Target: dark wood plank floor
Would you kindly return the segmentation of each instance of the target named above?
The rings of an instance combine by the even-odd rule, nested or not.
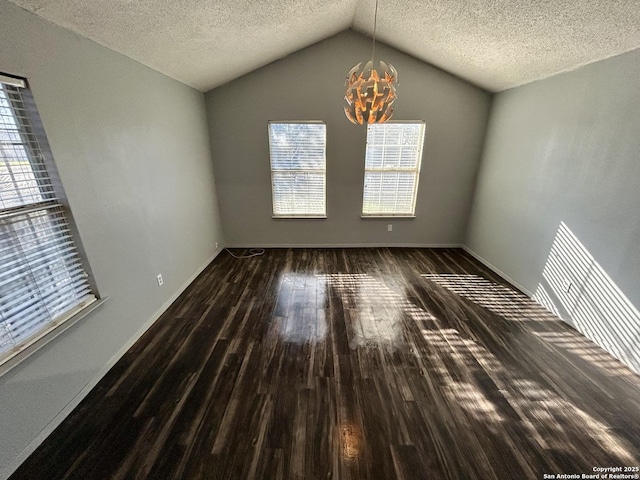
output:
[[[268,251],[261,257],[240,260],[223,252],[117,364],[78,407],[11,478],[22,479],[543,479],[545,474],[591,474],[594,467],[640,466],[640,378],[606,353],[503,282],[460,249],[285,249]]]

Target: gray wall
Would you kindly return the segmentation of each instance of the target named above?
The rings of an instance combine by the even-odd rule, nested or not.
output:
[[[637,309],[640,305],[640,96],[640,51],[635,51],[497,95],[494,101],[466,244],[472,250],[530,293],[544,300],[570,323],[640,372],[640,320]]]
[[[0,379],[0,477],[6,475],[22,452],[86,385],[91,383],[137,334],[216,253],[215,242],[222,240],[217,206],[203,95],[116,53],[44,21],[7,2],[0,2],[0,71],[28,77],[71,206],[101,294],[111,299],[96,311]],[[161,289],[156,284],[155,274],[162,273],[166,282]]]
[[[383,45],[377,44],[376,57],[392,63],[400,73],[395,120],[426,120],[426,134],[415,220],[360,219],[363,185],[366,127],[350,124],[343,113],[344,81],[349,68],[371,56],[371,40],[351,31],[346,31],[206,93],[206,99],[222,221],[227,244],[236,246],[331,245],[431,245],[462,243],[491,100],[489,94],[433,67]],[[294,220],[272,219],[269,156],[267,125],[269,120],[323,120],[327,126],[327,220]],[[393,223],[393,232],[387,232],[387,223]]]

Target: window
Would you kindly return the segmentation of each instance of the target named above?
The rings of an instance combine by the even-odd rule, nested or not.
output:
[[[269,122],[269,135],[272,187],[273,217],[290,217],[321,218],[326,217],[326,124],[319,122],[291,122],[287,123]]]
[[[0,75],[0,365],[26,349],[95,299],[71,232],[70,217],[64,204],[57,176],[30,92],[25,81]]]
[[[363,203],[362,216],[414,216],[425,128],[424,122],[415,123],[396,123],[374,124],[368,125],[367,130]]]

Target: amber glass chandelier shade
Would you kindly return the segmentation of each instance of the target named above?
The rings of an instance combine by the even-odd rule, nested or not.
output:
[[[382,61],[375,67],[372,61],[368,61],[363,69],[361,62],[351,69],[346,80],[347,89],[345,95],[346,106],[343,108],[347,117],[353,124],[361,124],[384,123],[393,117],[393,104],[396,98],[396,86],[398,82],[397,72],[393,66]]]

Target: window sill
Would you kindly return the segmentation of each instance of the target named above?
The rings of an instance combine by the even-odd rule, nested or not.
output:
[[[68,329],[105,303],[110,297],[106,297],[93,300],[72,315],[57,321],[50,325],[49,328],[36,336],[31,340],[14,352],[8,353],[6,357],[0,361],[0,377],[12,369]]]
[[[390,214],[388,215],[361,215],[361,219],[376,219],[397,218],[401,218],[412,219],[417,217],[414,215],[394,215]]]
[[[326,219],[327,217],[326,215],[322,216],[318,215],[317,216],[299,215],[279,215],[277,216],[273,215],[272,218],[275,219]]]

